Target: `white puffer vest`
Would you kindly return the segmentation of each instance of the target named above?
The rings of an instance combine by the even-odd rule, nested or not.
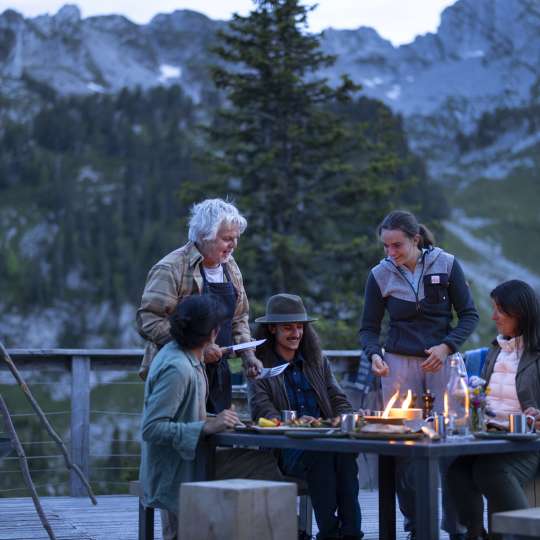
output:
[[[521,406],[517,396],[516,381],[516,375],[519,362],[524,349],[523,344],[523,340],[521,336],[510,339],[506,339],[499,335],[497,341],[501,350],[495,362],[494,368],[489,383],[490,393],[487,399],[487,405],[496,415],[496,420],[500,422],[504,422],[508,420],[508,414],[513,413],[521,413]]]

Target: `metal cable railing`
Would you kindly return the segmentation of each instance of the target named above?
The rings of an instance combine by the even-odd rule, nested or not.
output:
[[[80,447],[84,453],[70,456],[86,473],[92,485],[97,486],[104,494],[127,493],[130,480],[136,479],[138,475],[141,442],[139,434],[143,400],[144,384],[136,376],[143,351],[58,350],[45,351],[20,349],[10,352],[13,359],[24,372],[39,370],[40,380],[34,382],[30,376],[29,387],[37,386],[41,395],[50,396],[54,403],[48,403],[50,410],[45,413],[53,422],[68,448]],[[33,426],[31,418],[35,416],[33,412],[26,412],[26,402],[23,409],[11,406],[8,400],[22,444],[25,449],[31,474],[38,489],[45,489],[47,494],[77,494],[77,479],[64,480],[62,476],[69,473],[57,460],[64,457],[48,447],[55,441],[45,439]],[[28,493],[16,474],[18,470],[13,466],[19,457],[12,455],[0,461],[0,473],[7,481],[0,490],[0,494]],[[233,387],[235,399],[244,400],[246,395],[245,386]],[[331,356],[354,356],[356,351],[332,351]],[[47,371],[49,367],[52,380],[46,381],[43,376]],[[14,386],[1,378],[0,387]],[[59,384],[63,385],[60,393],[48,389],[58,389]],[[72,377],[61,376],[59,381],[58,373],[67,373]],[[64,384],[71,384],[71,392],[66,388]],[[65,409],[65,402],[71,405],[70,409]],[[19,399],[18,404],[24,403],[24,399]],[[21,485],[14,485],[17,480]]]

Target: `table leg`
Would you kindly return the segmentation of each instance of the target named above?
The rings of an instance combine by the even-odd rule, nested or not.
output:
[[[413,460],[413,464],[415,472],[415,484],[416,489],[415,496],[416,526],[416,540],[439,540],[439,494],[438,489],[439,475],[438,460],[429,458],[418,458]]]
[[[195,462],[195,481],[206,481],[215,479],[215,458],[216,446],[212,439],[200,441],[197,450],[197,456]]]
[[[393,456],[384,456],[378,455],[378,477],[379,499],[379,538],[382,540],[396,540],[396,503],[395,495],[396,491],[395,480],[395,460]]]

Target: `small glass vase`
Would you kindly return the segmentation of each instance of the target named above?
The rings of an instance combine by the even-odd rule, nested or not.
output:
[[[483,407],[471,407],[470,414],[470,428],[471,432],[481,432],[486,431],[486,422],[485,411]]]

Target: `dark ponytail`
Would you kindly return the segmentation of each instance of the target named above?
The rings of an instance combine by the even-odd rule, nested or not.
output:
[[[400,210],[395,210],[388,214],[377,228],[377,233],[379,238],[383,230],[400,230],[408,237],[412,239],[417,235],[421,236],[418,245],[419,249],[428,248],[435,245],[435,239],[433,233],[425,225],[418,223],[417,219],[411,212]]]

